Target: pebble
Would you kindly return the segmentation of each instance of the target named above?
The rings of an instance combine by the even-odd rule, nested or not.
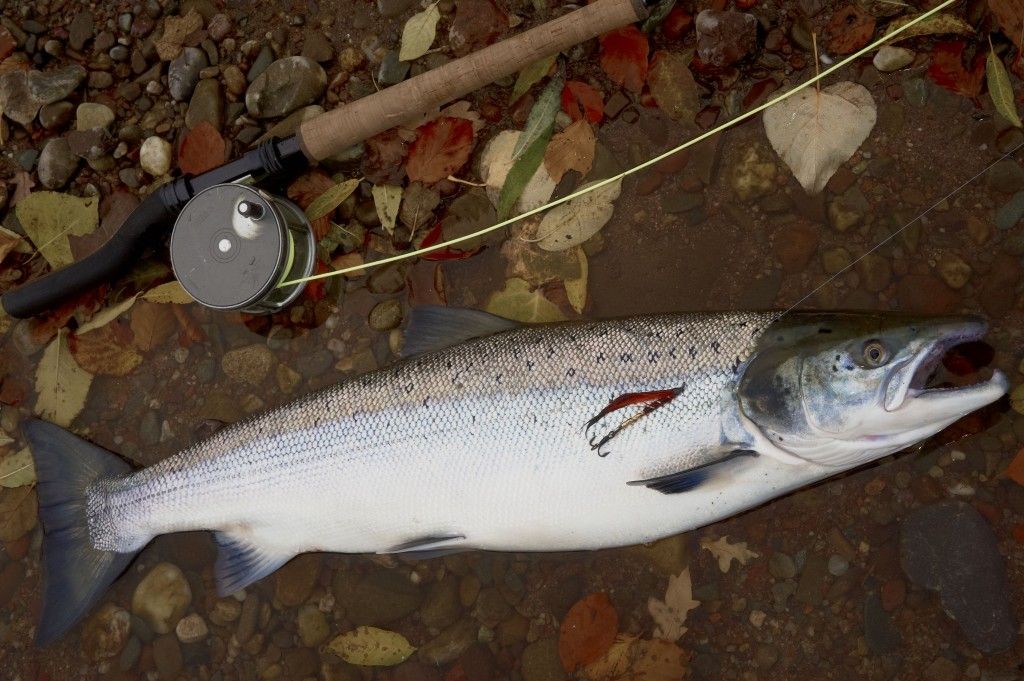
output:
[[[304,38],[302,51],[301,55],[320,63],[328,62],[332,60],[334,56],[334,50],[328,38],[321,31],[307,31]]]
[[[972,272],[972,268],[959,256],[953,253],[946,252],[940,257],[937,264],[937,269],[940,276],[947,285],[954,289],[959,289],[964,287],[970,279]]]
[[[78,168],[79,159],[71,150],[67,139],[60,137],[48,140],[39,156],[37,173],[42,184],[49,189],[58,189],[64,186],[74,175]]]
[[[297,617],[296,624],[299,637],[302,645],[313,648],[318,646],[330,636],[330,625],[324,613],[316,605],[308,604],[300,608]]]
[[[200,72],[209,65],[206,53],[201,49],[194,47],[185,47],[181,54],[169,63],[167,75],[168,90],[174,100],[179,101],[187,101],[192,95],[193,91],[200,79]]]
[[[997,210],[995,223],[997,228],[1001,230],[1009,230],[1018,224],[1024,215],[1024,191],[1018,191],[1006,202]]]
[[[370,327],[379,332],[388,331],[397,327],[401,324],[403,315],[401,301],[398,299],[392,298],[379,303],[370,311],[368,321]]]
[[[848,560],[843,556],[836,554],[832,554],[828,560],[828,572],[834,576],[840,576],[844,574],[848,571],[850,565]]]
[[[219,80],[208,78],[199,81],[191,97],[185,119],[186,127],[190,129],[202,121],[206,121],[218,131],[222,130],[224,117],[224,100]]]
[[[781,227],[776,234],[773,243],[775,255],[779,261],[784,272],[791,273],[797,273],[803,271],[816,253],[819,243],[819,237],[818,230],[811,224],[804,222],[794,222]]]
[[[256,630],[257,622],[260,610],[260,601],[258,596],[254,593],[248,593],[243,601],[235,635],[236,640],[242,645],[246,644],[252,637]]]
[[[769,669],[777,663],[780,654],[778,648],[772,644],[762,643],[755,648],[754,659],[755,666],[761,669]]]
[[[192,613],[181,619],[177,624],[175,628],[175,633],[178,639],[183,643],[188,644],[197,643],[205,639],[209,635],[209,630],[205,620],[197,613]]]
[[[740,60],[756,48],[757,42],[758,20],[753,14],[731,11],[702,10],[695,19],[695,27],[697,34],[697,52],[703,62],[719,67],[728,66]]]
[[[881,292],[888,287],[892,279],[892,268],[888,259],[877,253],[868,253],[859,260],[855,270],[860,274],[865,289],[873,293]]]
[[[926,314],[948,314],[956,308],[958,301],[956,294],[942,281],[936,277],[928,274],[912,274],[903,277],[897,284],[897,297],[902,311],[906,312]]]
[[[527,646],[523,651],[521,661],[521,672],[524,681],[564,681],[567,676],[560,659],[557,639],[548,637],[540,639]]]
[[[48,130],[53,130],[65,127],[70,121],[73,115],[75,109],[74,105],[66,101],[60,101],[40,107],[39,116],[39,120],[41,125]]]
[[[264,45],[250,67],[246,76],[248,82],[252,83],[267,69],[274,60],[274,54],[272,48],[268,45]]]
[[[220,598],[215,603],[209,615],[210,621],[217,626],[225,626],[237,620],[241,614],[242,604],[237,600],[233,598]]]
[[[223,13],[219,13],[210,18],[206,29],[211,39],[218,42],[222,40],[229,34],[233,27],[232,22],[229,16]]]
[[[841,195],[828,202],[828,215],[831,226],[839,232],[844,232],[862,223],[865,215],[869,213],[871,209],[870,205],[860,188],[855,186],[851,188]]]
[[[158,634],[168,634],[184,615],[192,600],[191,589],[184,575],[176,565],[165,562],[155,565],[137,585],[133,594],[131,607],[132,613],[140,617]]]
[[[400,15],[416,4],[416,0],[377,0],[377,7],[380,13],[385,17],[394,17]]]
[[[7,564],[0,572],[0,608],[5,608],[17,592],[25,578],[25,570],[21,561],[15,561]]]
[[[900,646],[901,637],[890,616],[883,608],[878,594],[873,592],[868,594],[864,607],[864,630],[865,640],[868,650],[875,655],[886,655]]]
[[[477,639],[478,626],[471,621],[463,620],[448,628],[419,648],[418,656],[421,661],[436,666],[446,665],[461,656]]]
[[[351,575],[338,572],[331,588],[337,603],[344,609],[347,619],[356,625],[380,626],[401,619],[415,611],[420,605],[423,595],[419,588],[397,570],[375,569],[356,579]]]
[[[475,603],[481,588],[481,583],[479,578],[474,574],[470,573],[461,578],[459,586],[459,599],[463,607],[470,607]]]
[[[911,50],[906,48],[895,46],[887,45],[880,48],[873,58],[873,64],[879,71],[886,72],[892,72],[903,68],[911,64],[914,60],[916,54]]]
[[[142,649],[142,645],[140,641],[136,636],[131,636],[120,655],[118,663],[118,667],[123,671],[128,671],[132,669],[139,659]]]
[[[69,36],[68,43],[71,48],[76,51],[82,51],[87,41],[91,39],[93,35],[95,27],[94,17],[91,12],[83,11],[75,14],[68,27]]]
[[[441,629],[450,625],[458,619],[460,612],[460,587],[459,580],[453,576],[449,576],[444,579],[434,583],[430,587],[419,611],[420,620],[427,626],[434,629]]]
[[[253,81],[246,92],[245,101],[249,114],[257,118],[272,118],[286,115],[299,108],[315,102],[322,96],[327,84],[326,74],[321,66],[307,57],[293,56],[277,60],[268,66],[266,70]]]
[[[312,352],[304,353],[298,356],[295,361],[296,369],[302,377],[308,380],[320,377],[327,373],[335,362],[335,358],[328,349],[322,348]]]
[[[131,616],[127,611],[111,603],[105,603],[88,619],[83,627],[81,643],[85,653],[91,660],[96,661],[112,658],[118,655],[126,643],[131,632]]]
[[[985,653],[999,653],[1011,647],[1017,639],[1017,625],[1012,609],[1005,560],[999,550],[997,538],[984,518],[972,505],[957,501],[944,501],[916,509],[903,520],[900,529],[900,562],[909,579],[920,587],[937,591],[942,608],[959,625],[967,639],[979,650]]]
[[[87,73],[84,67],[77,64],[73,64],[62,68],[45,71],[30,71],[27,76],[29,95],[41,106],[66,99],[81,83],[86,77]]]
[[[163,176],[169,172],[171,166],[172,150],[170,143],[158,136],[150,136],[142,143],[139,154],[140,167],[146,172],[155,177]]]
[[[769,571],[776,579],[785,580],[795,578],[797,571],[796,566],[793,560],[789,555],[779,552],[775,552],[769,559],[768,565]]]
[[[771,158],[760,145],[748,145],[745,150],[740,160],[733,168],[729,175],[730,183],[734,191],[742,201],[750,201],[766,195],[775,190],[775,182],[776,168]]]
[[[399,60],[397,51],[391,49],[384,57],[378,69],[377,76],[377,81],[382,85],[393,85],[398,83],[405,79],[409,72],[411,63]]]
[[[184,662],[179,642],[174,635],[167,634],[157,637],[153,643],[152,650],[153,662],[161,678],[168,681],[176,679],[182,670]]]
[[[247,86],[247,82],[245,76],[237,65],[230,65],[225,67],[222,73],[228,92],[233,95],[238,96],[245,92]]]
[[[310,596],[319,576],[321,563],[319,556],[314,554],[304,554],[295,558],[276,572],[275,577],[275,597],[278,602],[285,607],[295,607],[305,602]]]
[[[988,173],[987,182],[988,186],[997,191],[1006,194],[1012,194],[1024,190],[1024,169],[1014,160],[1004,160],[995,164]]]
[[[824,587],[828,572],[827,561],[823,555],[818,553],[813,553],[808,556],[806,563],[803,567],[795,594],[796,599],[808,605],[815,606],[820,605],[824,596]]]

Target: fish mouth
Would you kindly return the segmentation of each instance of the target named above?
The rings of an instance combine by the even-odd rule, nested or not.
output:
[[[962,356],[961,349],[981,344],[989,325],[983,318],[971,316],[949,321],[938,326],[933,333],[933,339],[927,342],[918,354],[894,370],[886,386],[884,404],[886,411],[892,412],[908,408],[912,404],[919,407],[927,405],[931,409],[936,409],[935,417],[942,418],[949,412],[968,412],[998,399],[1008,390],[1008,379],[1001,371],[985,366],[970,366],[968,371],[951,372],[947,367],[951,358]]]

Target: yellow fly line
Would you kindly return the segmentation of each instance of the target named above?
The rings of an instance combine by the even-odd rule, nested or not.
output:
[[[474,239],[574,199],[650,167],[667,158],[747,120],[776,104],[819,82],[831,74],[891,41],[899,35],[942,11],[959,0],[945,0],[940,4],[883,36],[792,89],[776,96],[770,100],[719,125],[663,153],[620,173],[589,185],[573,193],[479,230],[462,236],[404,253],[341,269],[281,282],[278,287],[288,286],[316,280],[339,276],[412,258]]]

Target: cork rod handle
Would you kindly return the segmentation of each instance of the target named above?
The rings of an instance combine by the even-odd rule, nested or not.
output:
[[[383,131],[417,118],[433,108],[463,96],[503,77],[514,74],[534,61],[554,54],[609,31],[645,18],[647,11],[644,0],[597,0],[592,3],[532,29],[308,120],[301,125],[297,134],[302,150],[311,161],[322,160]]]

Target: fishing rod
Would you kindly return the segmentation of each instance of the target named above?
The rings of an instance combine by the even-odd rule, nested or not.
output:
[[[418,119],[423,114],[507,76],[513,75],[537,60],[554,55],[617,28],[645,19],[658,0],[599,0],[522,33],[303,122],[293,137],[270,139],[239,158],[197,176],[184,176],[161,186],[144,199],[109,240],[89,256],[1,295],[0,304],[11,317],[28,318],[48,311],[67,298],[115,278],[127,270],[168,225],[174,223],[170,239],[171,265],[180,284],[196,301],[211,308],[260,314],[278,311],[300,295],[315,266],[315,244],[312,229],[303,211],[271,190],[280,188],[308,167],[381,132]]]

